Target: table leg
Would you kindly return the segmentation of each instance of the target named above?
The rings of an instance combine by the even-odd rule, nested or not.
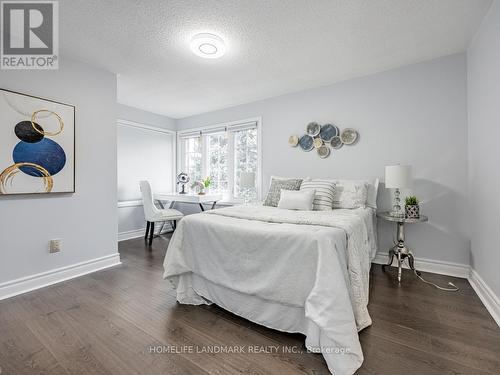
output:
[[[165,223],[166,222],[162,222],[162,224],[158,233],[158,236],[160,236],[163,230]]]
[[[391,266],[393,261],[393,259],[395,255],[395,252],[393,247],[391,250],[390,248],[389,255],[389,262],[386,264],[382,265],[382,267]]]
[[[400,284],[401,280],[402,269],[401,256],[401,252],[398,252],[397,256],[398,258],[398,281]]]
[[[419,276],[421,275],[421,272],[415,269],[414,262],[414,257],[412,253],[410,251],[407,256],[410,268],[412,270]]]
[[[199,206],[202,212],[205,211],[205,210],[202,203],[199,203]]]
[[[165,207],[162,201],[160,200],[156,200],[161,209],[165,209]],[[162,235],[161,234],[164,228],[165,224],[165,222],[163,222],[158,233],[158,235]],[[175,202],[176,201],[171,201],[169,207],[170,209],[174,206]]]
[[[211,207],[212,210],[215,208],[217,201],[214,201]]]
[[[398,257],[398,280],[399,284],[401,282],[402,268],[402,261],[407,254],[407,250],[405,246],[404,222],[398,222],[397,225],[397,239],[398,243],[396,249]]]
[[[156,200],[156,201],[160,207],[161,209],[165,209],[165,207],[162,201],[160,200]],[[174,207],[175,201],[171,201],[169,207],[170,209]]]
[[[402,222],[398,222],[397,225],[397,238],[398,244],[402,244],[402,247],[404,247],[405,238],[404,227],[404,223]]]
[[[171,210],[174,206],[176,202],[177,201],[172,200],[169,206],[169,207]],[[174,219],[172,226],[171,224],[172,228],[172,232],[175,231],[176,227],[176,222]]]
[[[157,203],[160,208],[163,209],[165,208],[163,202],[160,200],[156,199],[155,202],[156,203]],[[165,223],[163,222],[158,233],[159,236],[162,233],[164,226]]]
[[[176,226],[175,224],[176,224],[175,220],[174,220],[171,225],[172,229],[172,233],[174,230],[175,232]],[[169,209],[172,209],[174,206],[176,202],[173,200],[170,202]]]

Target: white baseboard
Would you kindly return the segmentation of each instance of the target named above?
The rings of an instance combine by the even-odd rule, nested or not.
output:
[[[415,268],[421,271],[457,277],[463,278],[467,279],[478,296],[499,327],[500,327],[500,300],[474,269],[473,269],[468,265],[421,258],[415,258]],[[388,260],[388,253],[377,253],[372,263],[381,264],[386,264]],[[392,265],[397,265],[397,261],[395,259]],[[408,268],[405,262],[403,267]]]
[[[144,237],[146,228],[142,228],[136,230],[126,231],[118,233],[118,242],[141,237]],[[162,233],[163,234],[171,231],[171,228],[167,223]],[[156,231],[155,235],[156,235],[160,234]]]
[[[117,202],[117,207],[119,208],[134,207],[138,207],[143,206],[142,200],[131,200],[129,201],[123,201]]]
[[[117,253],[83,262],[45,272],[7,282],[0,284],[0,300],[15,296],[24,293],[47,286],[107,268],[121,264],[120,255]]]
[[[468,278],[470,273],[470,266],[463,264],[434,260],[423,258],[415,258],[415,268],[420,271],[428,272],[457,277],[464,278]],[[375,257],[372,262],[378,264],[386,264],[388,261],[388,253],[377,253]],[[393,260],[393,266],[396,265],[397,267],[397,260]],[[403,265],[404,268],[408,268],[406,261]]]
[[[474,269],[471,269],[470,275],[468,279],[470,284],[485,306],[488,311],[491,315],[500,328],[500,300]]]
[[[146,228],[144,228],[142,229],[134,230],[122,232],[118,233],[118,242],[119,242],[140,237],[144,236]]]

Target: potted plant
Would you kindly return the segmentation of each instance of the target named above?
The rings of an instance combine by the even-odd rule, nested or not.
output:
[[[208,177],[205,178],[207,179],[202,180],[202,182],[204,186],[204,192],[207,192],[207,194],[212,181],[210,176]]]
[[[405,214],[406,218],[413,219],[417,219],[420,217],[419,208],[419,202],[416,196],[407,196],[405,200]]]

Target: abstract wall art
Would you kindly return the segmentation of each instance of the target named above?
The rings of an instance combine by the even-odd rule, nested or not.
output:
[[[2,89],[0,89],[0,195],[23,194],[71,193],[75,192],[75,110],[74,106]]]

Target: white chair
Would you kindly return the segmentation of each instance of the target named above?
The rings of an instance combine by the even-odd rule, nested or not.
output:
[[[145,217],[147,224],[145,238],[147,241],[149,233],[149,245],[151,245],[153,240],[154,230],[156,222],[171,222],[174,232],[176,228],[176,221],[181,219],[184,215],[180,211],[173,209],[159,209],[155,206],[152,193],[151,187],[148,181],[140,181],[140,189],[142,194],[142,198]]]

